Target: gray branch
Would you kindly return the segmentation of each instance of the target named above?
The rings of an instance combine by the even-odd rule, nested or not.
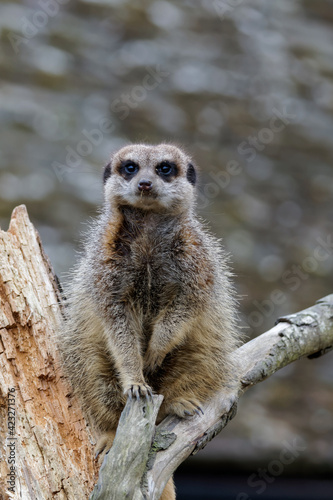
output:
[[[240,347],[236,352],[238,367],[234,385],[225,388],[203,407],[204,415],[183,419],[173,416],[168,417],[156,427],[155,423],[157,414],[162,401],[162,396],[154,396],[153,400],[128,401],[122,414],[113,446],[105,458],[100,471],[98,482],[91,496],[91,500],[130,499],[158,500],[169,478],[181,463],[190,455],[198,452],[227,425],[236,413],[238,399],[247,389],[263,380],[290,363],[302,357],[314,358],[323,355],[333,348],[333,294],[318,301],[314,306],[295,314],[279,319],[275,327]]]

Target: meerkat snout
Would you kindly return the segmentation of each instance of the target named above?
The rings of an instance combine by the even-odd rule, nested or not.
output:
[[[143,179],[138,183],[138,187],[139,191],[144,193],[147,192],[151,191],[153,187],[153,185],[152,181],[146,179]]]

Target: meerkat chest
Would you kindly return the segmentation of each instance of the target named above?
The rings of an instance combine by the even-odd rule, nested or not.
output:
[[[138,237],[132,244],[126,260],[127,275],[131,277],[130,281],[132,285],[130,290],[131,298],[134,302],[146,312],[151,311],[157,313],[160,309],[165,307],[177,294],[181,293],[181,289],[183,285],[183,276],[175,253],[173,239],[164,237],[152,232],[147,232]]]
[[[177,282],[180,278],[180,274],[176,264],[175,256],[172,247],[172,241],[163,238],[159,238],[155,235],[148,233],[138,238],[132,245],[130,256],[130,261],[134,274],[140,277],[142,283],[148,288],[152,290],[158,286],[162,286],[173,281]]]
[[[125,302],[133,305],[146,313],[157,313],[162,309],[168,306],[175,297],[188,291],[197,280],[199,259],[194,256],[188,246],[188,237],[181,226],[176,226],[171,218],[164,220],[147,216],[139,223],[130,219],[124,219],[116,235],[110,243],[111,255],[111,272],[112,294]]]

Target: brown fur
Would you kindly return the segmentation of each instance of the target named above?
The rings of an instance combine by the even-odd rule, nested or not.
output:
[[[159,421],[168,414],[175,414],[183,418],[193,415],[217,391],[232,379],[233,371],[232,352],[235,348],[234,317],[235,306],[226,257],[217,239],[210,235],[194,215],[195,189],[193,178],[188,176],[190,158],[182,151],[174,146],[162,144],[158,146],[137,145],[129,146],[115,153],[108,167],[112,175],[106,176],[104,210],[86,238],[84,253],[74,273],[68,295],[67,320],[59,342],[65,369],[86,411],[101,436],[96,451],[110,448],[117,424],[128,394],[146,395],[151,389],[165,398],[159,414]],[[162,162],[171,162],[174,166],[171,175],[165,177],[156,167]],[[125,161],[138,165],[138,172],[129,179],[123,168]],[[150,192],[138,191],[138,182],[143,179],[154,183]],[[164,500],[175,498],[171,482],[164,491]]]

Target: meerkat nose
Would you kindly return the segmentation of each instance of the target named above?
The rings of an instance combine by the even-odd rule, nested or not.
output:
[[[153,185],[151,181],[149,180],[143,179],[139,182],[138,187],[138,189],[141,191],[150,191],[152,189]]]

